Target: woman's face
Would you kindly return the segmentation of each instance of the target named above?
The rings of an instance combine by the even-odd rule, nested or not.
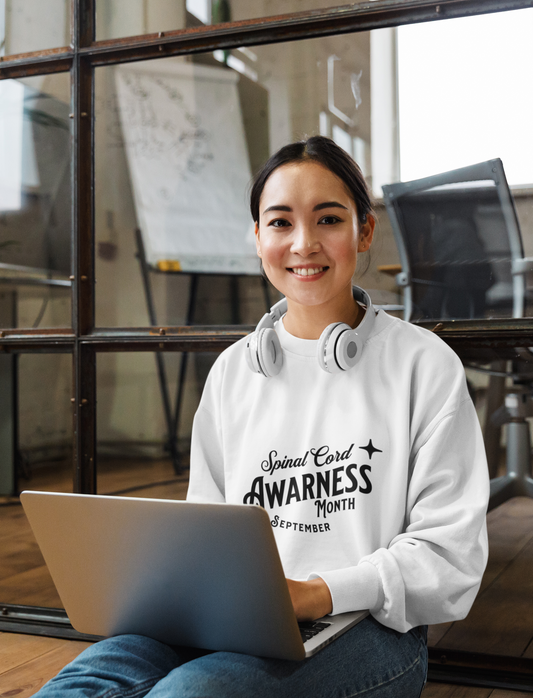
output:
[[[368,249],[372,240],[374,221],[370,216],[364,226],[358,223],[356,206],[342,181],[328,169],[316,162],[308,161],[284,165],[275,170],[267,180],[260,199],[259,222],[256,226],[256,246],[266,274],[271,282],[290,302],[307,306],[335,306],[343,299],[351,299],[352,277],[355,271],[358,253]]]

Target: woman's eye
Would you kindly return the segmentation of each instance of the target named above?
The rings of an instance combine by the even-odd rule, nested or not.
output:
[[[332,225],[340,221],[339,217],[334,216],[330,215],[332,216],[325,216],[318,221],[322,224],[328,225]]]
[[[269,223],[270,228],[271,227],[278,228],[285,227],[289,225],[290,225],[288,221],[284,219],[275,219]]]

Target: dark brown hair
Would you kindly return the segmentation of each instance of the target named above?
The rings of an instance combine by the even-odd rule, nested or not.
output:
[[[315,136],[284,146],[271,156],[256,175],[253,182],[250,197],[250,208],[253,220],[257,223],[259,219],[259,206],[264,187],[269,177],[277,168],[287,164],[308,161],[317,162],[335,174],[344,184],[355,204],[359,222],[363,225],[367,220],[368,215],[374,216],[370,193],[360,167],[348,154],[331,139],[323,136]]]

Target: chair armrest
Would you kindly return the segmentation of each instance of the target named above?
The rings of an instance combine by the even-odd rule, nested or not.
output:
[[[410,285],[411,283],[411,277],[410,273],[402,271],[403,272],[398,273],[395,278],[397,286],[401,287],[405,287]]]
[[[378,265],[377,269],[379,272],[388,274],[389,275],[395,275],[401,272],[402,268],[401,264],[388,264],[384,265]]]
[[[526,257],[522,258],[513,259],[511,266],[513,275],[525,274],[528,272],[533,271],[533,257]]]

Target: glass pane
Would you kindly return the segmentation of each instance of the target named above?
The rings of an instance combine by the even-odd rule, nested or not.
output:
[[[260,18],[333,7],[337,7],[343,3],[338,0],[255,0],[251,2],[247,0],[96,0],[97,20],[96,36],[98,40],[102,40],[163,31],[176,30],[226,22]]]
[[[72,374],[72,360],[70,355],[58,354],[49,355],[37,354],[20,356],[6,355],[0,357],[0,379],[3,397],[0,418],[2,432],[0,468],[0,601],[4,603],[57,607],[62,606],[37,544],[16,494],[25,489],[68,492],[72,490],[72,445],[73,441],[71,396]]]
[[[0,328],[21,327],[27,328],[71,326],[70,272],[71,190],[70,167],[71,141],[71,121],[69,117],[70,79],[67,73],[0,81]]]
[[[97,356],[97,401],[99,406],[97,427],[98,459],[97,485],[99,494],[120,494],[145,497],[184,499],[187,491],[191,432],[193,419],[207,375],[218,353],[116,353],[103,353]]]
[[[68,46],[70,42],[70,12],[71,4],[70,0],[0,0],[0,56],[23,53]]]

